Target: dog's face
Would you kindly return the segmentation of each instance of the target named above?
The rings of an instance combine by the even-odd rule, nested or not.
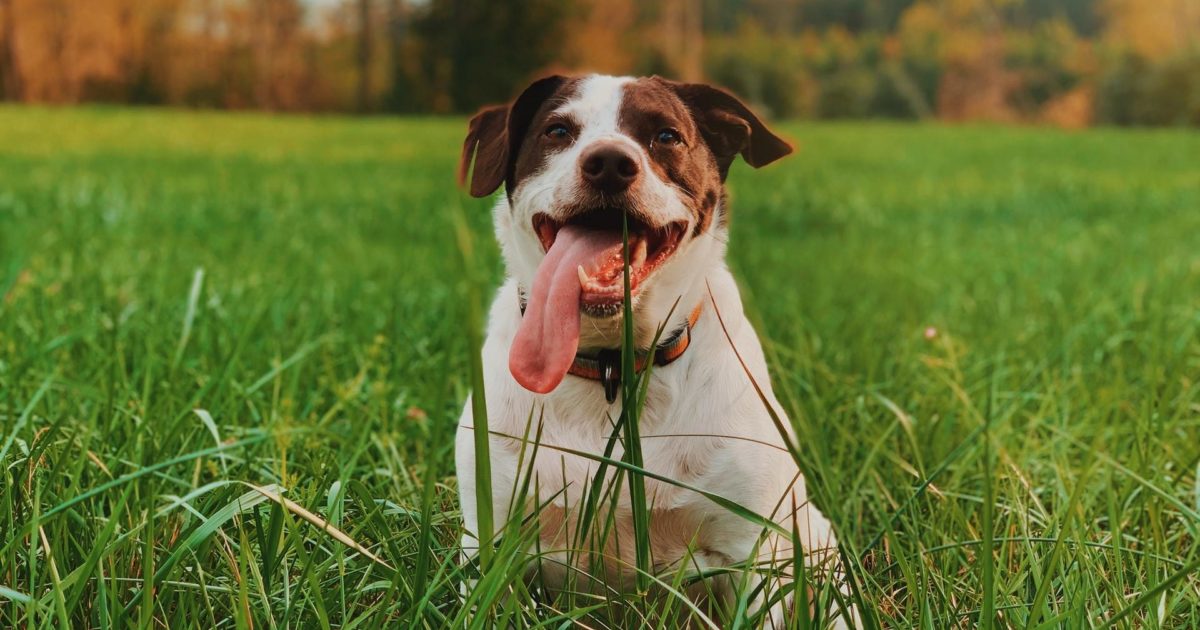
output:
[[[624,285],[622,223],[627,216],[631,290],[638,331],[654,331],[680,298],[690,294],[707,269],[722,259],[725,228],[723,183],[731,163],[739,153],[751,166],[763,166],[791,152],[790,146],[773,134],[735,96],[705,85],[675,83],[657,77],[638,79],[597,76],[573,79],[555,76],[536,81],[509,105],[485,109],[472,119],[463,151],[460,174],[465,179],[474,156],[470,187],[473,196],[486,196],[504,184],[507,196],[496,205],[496,227],[509,270],[528,296],[528,307],[509,360],[515,377],[532,391],[548,391],[558,384],[580,344],[580,320],[586,320],[583,346],[617,346]],[[677,310],[686,313],[694,304],[680,304]]]

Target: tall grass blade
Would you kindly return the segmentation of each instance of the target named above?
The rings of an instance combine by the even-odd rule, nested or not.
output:
[[[5,586],[0,585],[0,597],[17,603],[28,604],[32,602],[32,598],[28,595]]]
[[[1030,604],[1030,615],[1025,625],[1026,630],[1032,629],[1042,618],[1046,599],[1057,574],[1061,556],[1067,545],[1069,524],[1081,500],[1093,467],[1090,460],[1078,478],[1065,508],[1061,513],[1058,525],[1059,533],[1042,572],[1042,578]]]
[[[32,414],[34,409],[49,389],[54,377],[50,376],[45,379],[25,406],[0,450],[0,463],[2,463],[20,431],[28,421]]]
[[[1130,604],[1119,611],[1098,627],[1102,630],[1112,628],[1138,610],[1152,603],[1154,599],[1180,581],[1186,578],[1195,576],[1200,569],[1200,559],[1197,559],[1169,576],[1134,599]]]
[[[428,569],[435,543],[432,528],[432,519],[434,511],[435,492],[437,478],[435,465],[442,460],[440,454],[426,467],[421,499],[421,521],[418,536],[418,552],[414,575],[414,593],[423,593],[427,590]],[[415,625],[422,611],[423,606],[414,606],[412,610],[412,616],[410,620],[410,627]]]
[[[68,611],[73,610],[80,600],[85,590],[89,577],[98,565],[107,544],[120,521],[120,517],[128,500],[136,485],[130,484],[125,490],[111,510],[105,525],[97,537],[92,541],[93,545],[83,565],[66,578],[65,582],[74,581],[68,594],[66,607]]]
[[[639,472],[643,467],[639,423],[641,408],[638,395],[639,390],[636,373],[636,345],[634,337],[634,316],[631,293],[628,212],[624,211],[622,217],[623,296],[621,373],[622,423],[625,429],[625,451],[623,460],[630,465],[628,478],[635,545],[635,562],[638,570],[636,580],[638,592],[645,592],[649,586],[648,578],[651,566],[649,527],[650,516],[645,493],[645,479]],[[648,365],[653,359],[653,346],[646,358]]]
[[[706,282],[706,286],[708,297],[723,333],[762,404],[767,412],[793,460],[799,464],[801,458],[798,446],[791,434],[790,430],[768,399],[764,391],[742,357],[725,324],[714,296],[710,285]]]
[[[156,591],[176,564],[187,554],[191,552],[211,536],[221,527],[237,515],[245,512],[269,499],[263,490],[271,490],[275,488],[263,489],[252,486],[252,490],[243,494],[223,507],[192,530],[188,536],[176,546],[170,555],[162,562],[154,573],[149,584],[143,586],[138,595],[149,595]],[[125,608],[125,614],[131,614],[139,602],[140,596],[132,596]]]
[[[216,446],[220,446],[222,443],[217,425],[211,415],[206,409],[193,409],[194,414],[199,418],[211,435]],[[228,472],[226,459],[222,453],[220,461],[223,472]]]
[[[477,529],[478,551],[481,570],[486,570],[492,554],[494,527],[487,405],[481,352],[482,348],[483,316],[481,310],[482,293],[480,288],[481,282],[477,276],[473,237],[461,213],[461,209],[456,207],[454,218],[463,269],[463,277],[466,306],[465,330],[468,342],[467,347],[470,375],[475,476],[475,499],[477,515]]]
[[[994,552],[994,490],[992,478],[991,438],[989,428],[992,422],[993,404],[995,393],[995,378],[993,377],[986,405],[983,439],[983,464],[984,492],[982,506],[982,542],[980,550],[983,598],[979,620],[980,630],[989,630],[993,627],[995,615]]]
[[[194,272],[191,286],[189,292],[182,329],[171,366],[173,371],[178,366],[182,359],[190,338],[197,310],[199,298],[201,294],[205,272],[202,267],[197,267]]]
[[[262,487],[251,484],[247,484],[256,491],[285,509],[320,529],[344,545],[362,554],[377,564],[389,570],[395,570],[390,565],[334,525],[291,500],[282,496],[277,486]]]

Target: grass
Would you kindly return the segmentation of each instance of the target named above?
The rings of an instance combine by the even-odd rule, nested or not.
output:
[[[478,627],[497,615],[519,626],[559,627],[595,608],[584,599],[541,603],[520,583],[522,528],[512,522],[482,572],[460,565],[452,447],[455,422],[472,383],[467,321],[501,273],[486,201],[469,199],[452,185],[463,120],[356,120],[93,109],[53,110],[0,108],[0,571],[0,627]],[[772,364],[774,385],[796,429],[811,493],[836,525],[868,614],[886,627],[1196,627],[1200,621],[1200,176],[1200,135],[1169,131],[1052,130],[864,124],[783,126],[802,146],[798,155],[760,172],[734,167],[731,260]],[[631,595],[613,600],[663,628],[683,604]],[[458,225],[473,247],[464,268]],[[459,585],[469,576],[478,582],[464,601]]]

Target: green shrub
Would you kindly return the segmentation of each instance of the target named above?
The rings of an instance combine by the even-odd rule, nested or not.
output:
[[[1183,125],[1200,126],[1200,52],[1192,52],[1155,63],[1132,54],[1125,54],[1119,57],[1099,79],[1096,101],[1097,118],[1102,123],[1118,125]]]

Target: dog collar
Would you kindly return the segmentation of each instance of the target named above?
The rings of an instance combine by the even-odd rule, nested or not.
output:
[[[577,353],[567,373],[582,378],[601,382],[607,403],[612,404],[616,399],[621,379],[621,349],[604,349],[592,355]],[[661,367],[669,364],[680,358],[690,345],[691,329],[696,325],[702,310],[703,300],[690,313],[686,323],[654,348],[652,352],[648,350],[637,350],[635,357],[635,371],[641,373],[651,359],[654,366]],[[523,317],[526,307],[526,299],[523,291],[518,290],[518,295],[520,311]]]

